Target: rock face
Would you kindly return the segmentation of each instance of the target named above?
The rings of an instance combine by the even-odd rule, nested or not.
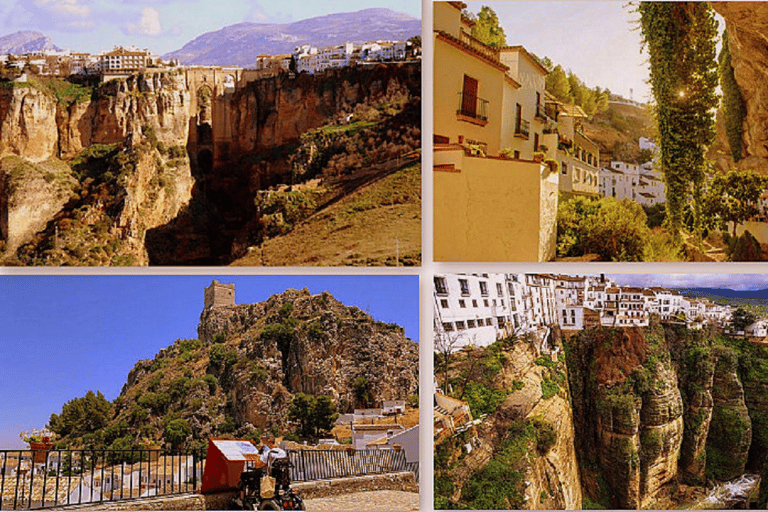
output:
[[[15,86],[0,89],[0,157],[16,155],[33,162],[41,162],[57,155],[58,135],[56,124],[57,103],[55,99],[35,88]]]
[[[235,385],[242,420],[257,426],[265,426],[286,415],[290,397],[296,393],[331,396],[340,411],[349,412],[357,405],[353,384],[360,376],[366,380],[370,389],[369,398],[371,405],[386,400],[403,399],[416,392],[418,384],[418,357],[416,344],[404,337],[403,328],[374,321],[368,314],[355,307],[346,307],[327,293],[313,296],[306,290],[290,290],[259,304],[210,309],[203,312],[198,330],[200,339],[208,341],[223,331],[228,338],[239,337],[240,341],[238,349],[240,356],[264,366],[270,377],[256,386],[244,385],[242,381]],[[264,334],[271,326],[292,326],[292,333],[273,336]],[[286,317],[285,308],[291,308],[290,316]]]
[[[583,464],[596,464],[600,469],[600,475],[586,475],[585,486],[596,494],[597,481],[603,479],[611,489],[610,505],[619,508],[641,508],[648,505],[662,488],[678,476],[678,460],[683,440],[684,425],[683,404],[676,373],[669,353],[659,338],[658,331],[648,335],[638,328],[582,331],[569,346],[576,347],[569,352],[569,368],[574,396],[574,411],[576,420],[577,446]]]
[[[712,465],[708,471],[718,479],[727,480],[738,476],[744,473],[752,438],[752,428],[749,413],[745,403],[744,390],[736,371],[737,358],[732,351],[723,348],[718,355],[713,382],[713,412],[707,442],[707,462]]]
[[[506,471],[520,475],[515,491],[507,496],[510,504],[525,509],[556,509],[577,510],[582,508],[582,497],[578,459],[576,453],[574,425],[564,361],[547,359],[546,366],[542,365],[541,353],[533,344],[517,343],[504,356],[504,365],[497,375],[496,383],[500,389],[514,389],[499,406],[493,415],[478,428],[471,453],[451,463],[457,468],[450,473],[454,483],[452,501],[461,503],[462,491],[468,492],[465,483],[476,478],[487,464],[499,464],[506,456],[505,445],[516,425],[528,424],[529,428],[540,430],[544,424],[552,428],[552,444],[542,451],[535,440],[517,441],[525,444],[526,452],[516,459],[514,467],[504,467]],[[564,386],[558,393],[544,397],[542,384],[553,380],[557,374]]]
[[[706,479],[706,444],[712,416],[713,404],[712,392],[714,375],[714,364],[710,351],[702,347],[697,347],[686,351],[688,365],[682,365],[679,383],[684,392],[685,400],[685,428],[680,460],[680,470],[685,479],[694,484],[703,484]]]
[[[131,150],[140,143],[149,141],[151,147],[186,148],[189,126],[189,94],[181,75],[154,73],[113,81],[99,87],[91,100],[71,103],[56,100],[51,93],[26,84],[0,89],[0,158],[5,157],[3,186],[0,190],[0,234],[11,252],[29,240],[56,216],[68,215],[63,210],[80,186],[73,172],[59,159],[70,160],[95,144],[116,145]],[[106,215],[113,231],[123,242],[122,257],[131,256],[135,264],[148,264],[144,240],[145,230],[168,223],[190,199],[193,183],[190,166],[185,151],[172,162],[152,149],[133,152],[133,171],[110,193],[118,195],[117,203],[108,205],[99,200],[86,206],[91,225]],[[85,206],[73,203],[76,208]],[[16,172],[9,172],[10,165]]]
[[[421,68],[417,65],[381,65],[369,69],[343,68],[326,72],[321,76],[302,74],[297,79],[290,79],[283,76],[251,82],[243,89],[237,92],[232,100],[236,152],[243,154],[298,141],[301,135],[308,130],[322,125],[340,111],[351,111],[357,104],[394,95],[420,96]]]
[[[187,421],[191,427],[194,441],[227,434],[242,437],[255,434],[255,429],[278,429],[283,433],[296,430],[287,417],[291,401],[297,393],[322,394],[331,396],[338,412],[349,413],[356,406],[379,406],[382,400],[406,399],[418,391],[418,345],[405,337],[401,327],[377,321],[356,307],[345,306],[326,292],[316,295],[305,290],[288,290],[261,303],[210,308],[203,311],[198,328],[200,340],[179,340],[149,360],[139,361],[130,372],[120,396],[115,402],[114,425],[124,420],[130,429],[162,432],[164,415],[172,414]],[[368,402],[359,402],[360,391],[365,391]]]
[[[741,90],[747,112],[744,122],[743,140],[746,146],[746,157],[738,163],[738,168],[758,170],[763,173],[768,173],[768,50],[768,5],[762,2],[712,2],[713,7],[726,21],[735,79]]]
[[[5,240],[5,250],[12,253],[23,243],[45,227],[50,218],[60,211],[69,200],[77,182],[66,163],[53,159],[35,164],[25,161],[18,157],[11,156],[0,159],[0,240]]]

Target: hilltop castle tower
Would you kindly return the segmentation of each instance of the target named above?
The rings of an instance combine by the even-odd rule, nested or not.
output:
[[[210,286],[205,288],[205,299],[204,310],[215,308],[235,306],[235,287],[234,283],[230,284],[222,284],[217,280],[213,280]]]

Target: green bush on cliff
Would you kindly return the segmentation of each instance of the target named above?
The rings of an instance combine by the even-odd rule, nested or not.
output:
[[[473,417],[478,417],[483,414],[492,414],[496,409],[504,400],[509,392],[504,390],[494,390],[478,382],[469,382],[466,387],[464,398],[469,404]]]
[[[542,456],[546,455],[555,444],[557,440],[557,432],[553,424],[546,420],[536,417],[531,420],[535,429],[536,445],[537,452]]]
[[[560,388],[556,382],[545,376],[543,376],[541,383],[542,395],[542,399],[545,400],[551,398],[556,395],[560,392]]]

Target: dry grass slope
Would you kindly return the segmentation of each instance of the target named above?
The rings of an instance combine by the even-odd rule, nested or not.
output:
[[[416,163],[352,193],[338,202],[319,211],[288,234],[270,239],[250,250],[249,254],[234,262],[233,266],[393,266],[398,253],[400,266],[413,266],[421,264],[421,165]]]

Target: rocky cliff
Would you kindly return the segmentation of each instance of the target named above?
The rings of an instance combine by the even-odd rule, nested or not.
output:
[[[256,199],[259,192],[273,185],[304,180],[304,169],[294,169],[295,151],[308,130],[333,125],[317,137],[335,143],[323,148],[308,142],[308,161],[315,166],[313,178],[331,161],[335,172],[351,175],[407,153],[419,146],[420,65],[416,63],[335,69],[318,76],[282,74],[219,88],[215,70],[188,72],[149,72],[97,85],[81,85],[57,79],[29,76],[26,82],[0,82],[0,158],[14,156],[36,165],[56,158],[71,164],[77,184],[72,192],[43,191],[44,198],[24,194],[0,199],[0,205],[13,205],[18,210],[31,209],[42,198],[45,205],[29,223],[10,212],[0,212],[7,225],[0,230],[9,247],[29,246],[23,253],[6,255],[7,264],[226,264],[266,236]],[[93,240],[84,250],[96,253],[93,258],[55,256],[50,249],[63,245],[54,238],[62,218],[74,219],[77,225],[101,226],[87,236]],[[93,156],[105,157],[104,145],[118,148],[124,155],[113,170],[106,160],[97,165]],[[83,203],[86,196],[94,196],[94,187],[102,197]],[[350,191],[345,189],[331,192],[340,196]],[[19,188],[3,187],[6,194]],[[77,239],[66,241],[77,248]],[[215,96],[208,84],[217,86]]]
[[[384,400],[405,399],[418,392],[418,345],[405,337],[401,327],[376,321],[360,309],[343,305],[328,293],[313,295],[305,289],[286,291],[261,303],[215,308],[203,311],[198,329],[200,340],[179,340],[169,348],[163,350],[152,360],[141,361],[132,369],[120,397],[116,400],[115,423],[124,420],[137,431],[144,425],[156,432],[160,430],[164,416],[170,414],[187,420],[192,428],[192,438],[199,439],[231,432],[244,437],[258,429],[274,428],[284,432],[293,430],[286,414],[295,393],[330,396],[339,412],[350,413],[355,406],[375,406]]]
[[[465,385],[463,394],[473,408],[473,417],[480,419],[492,399],[491,414],[475,428],[441,442],[436,449],[435,508],[507,509],[581,509],[582,503],[579,466],[575,450],[574,427],[567,381],[565,363],[557,360],[557,352],[552,356],[544,355],[532,344],[499,342],[495,346],[459,357],[454,363],[457,379],[451,379],[456,387],[461,387],[462,375],[470,374],[476,367],[481,375],[474,386]]]
[[[0,233],[7,246],[7,262],[13,264],[148,264],[144,240],[146,230],[169,222],[190,199],[193,181],[185,148],[188,138],[189,94],[180,75],[157,73],[134,76],[102,85],[89,94],[87,89],[59,81],[37,79],[0,88],[0,155],[4,161],[0,194]],[[81,90],[77,100],[67,96],[64,87]],[[30,244],[17,255],[12,252],[26,243]]]
[[[753,440],[752,417],[762,421],[765,413],[764,392],[755,392],[765,381],[763,347],[722,337],[713,331],[688,331],[682,326],[668,324],[645,328],[584,330],[569,342],[569,373],[571,377],[577,446],[584,477],[584,488],[592,499],[605,499],[603,505],[621,508],[659,508],[676,502],[674,482],[700,486],[714,480],[723,481],[740,476],[749,470],[759,471],[765,458],[761,442]],[[742,382],[749,382],[749,393]]]
[[[677,463],[683,439],[683,404],[671,358],[663,343],[663,337],[656,333],[647,336],[639,329],[615,329],[595,331],[583,331],[569,343],[569,367],[574,394],[577,440],[583,465],[601,470],[585,472],[585,485],[594,499],[600,499],[604,484],[610,491],[610,505],[621,508],[641,508],[647,505],[664,485],[677,477]]]
[[[746,157],[737,163],[740,169],[753,169],[768,174],[768,50],[768,5],[762,2],[712,2],[713,7],[725,20],[728,33],[732,64],[736,81],[741,91],[746,108],[746,116],[743,123],[743,141],[746,147]]]

